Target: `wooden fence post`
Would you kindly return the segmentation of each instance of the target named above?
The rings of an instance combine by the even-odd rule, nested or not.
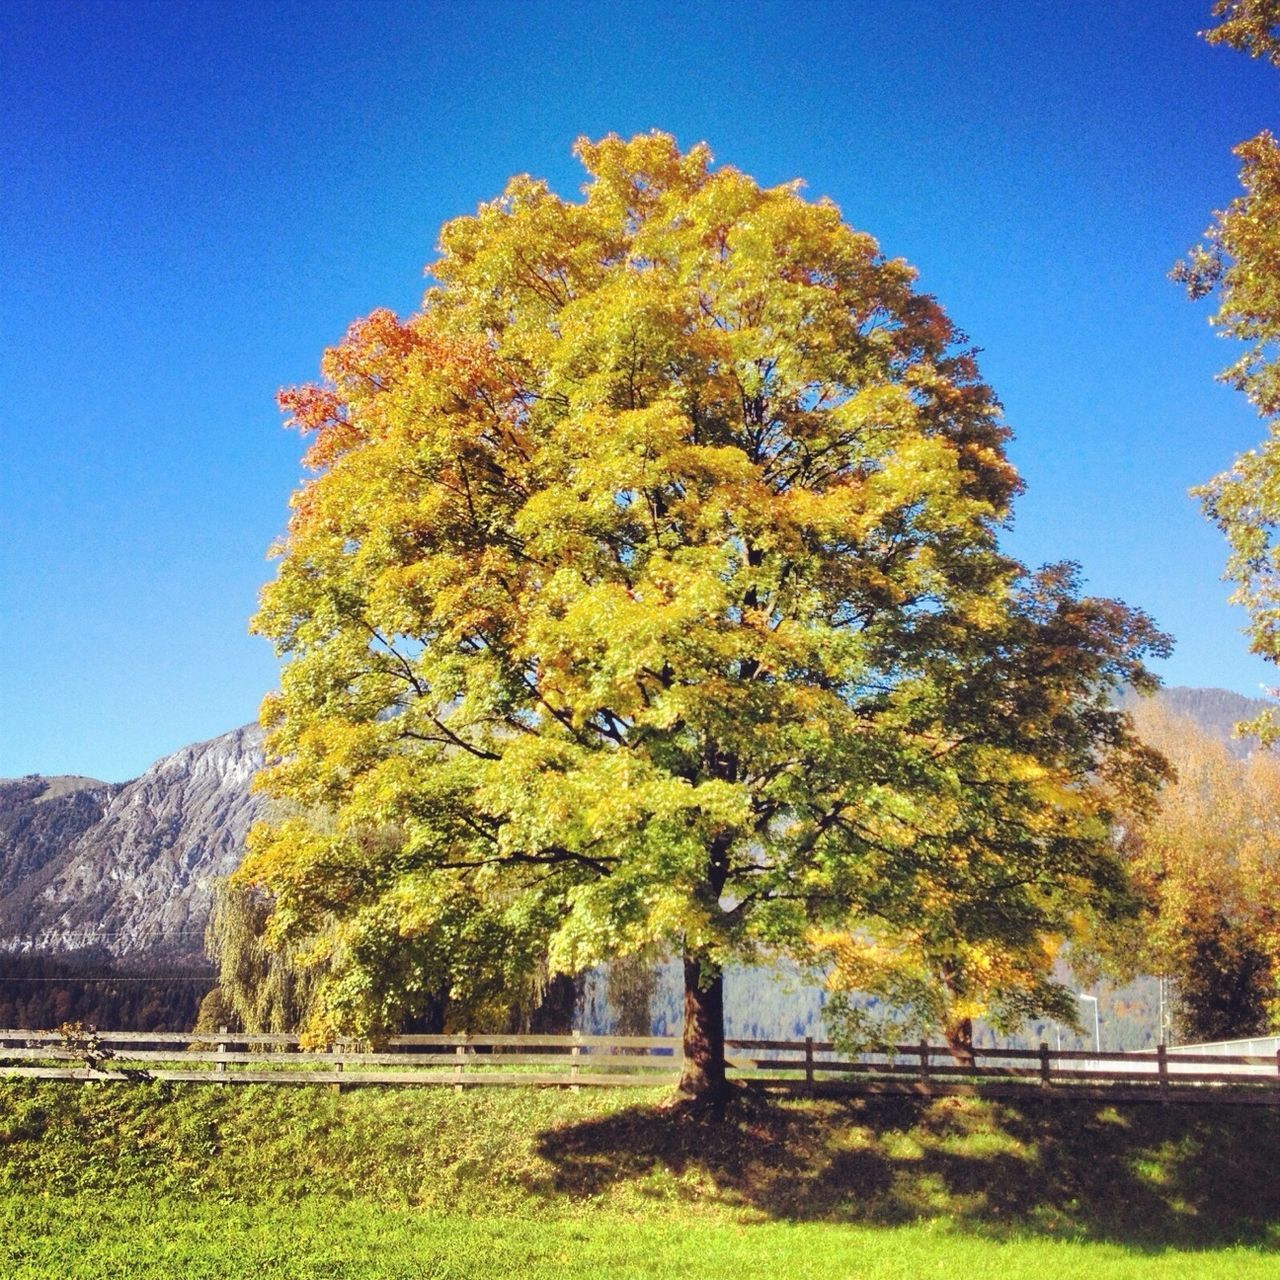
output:
[[[216,1045],[216,1051],[221,1059],[227,1052],[227,1042],[224,1040],[219,1040]],[[227,1067],[225,1060],[220,1060],[216,1062],[215,1071],[220,1074],[225,1074]],[[226,1034],[229,1030],[225,1024],[219,1027],[219,1034]],[[225,1080],[221,1080],[217,1083],[225,1083]]]
[[[807,1092],[814,1092],[814,1042],[812,1036],[805,1036],[805,1080]]]
[[[582,1032],[576,1029],[572,1033],[574,1042],[571,1049],[571,1055],[570,1078],[576,1081],[579,1074],[582,1046],[581,1048]],[[579,1092],[581,1087],[575,1083],[570,1086],[572,1091]]]
[[[455,1070],[455,1092],[462,1092],[464,1088],[462,1081],[465,1062],[466,1045],[465,1047],[466,1033],[460,1033],[455,1050],[456,1063]]]
[[[927,1040],[922,1038],[919,1044],[920,1070],[920,1079],[922,1084],[928,1089],[930,1082],[930,1059],[929,1046]]]
[[[1042,1041],[1039,1045],[1040,1065],[1040,1082],[1043,1088],[1049,1086],[1051,1082],[1051,1067],[1049,1047],[1047,1043]]]
[[[339,1055],[342,1051],[341,1042],[336,1041],[330,1045],[330,1055]],[[338,1093],[343,1092],[343,1084],[340,1080],[331,1085],[331,1091]],[[345,1065],[339,1060],[333,1064],[334,1070],[336,1074],[342,1074]]]
[[[1157,1067],[1160,1092],[1162,1099],[1167,1099],[1168,1094],[1169,1080],[1167,1050],[1164,1042],[1157,1045]]]

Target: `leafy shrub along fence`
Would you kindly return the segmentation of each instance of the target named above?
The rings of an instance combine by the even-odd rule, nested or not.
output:
[[[71,1027],[56,1031],[0,1030],[0,1079],[31,1077],[85,1081],[144,1079],[220,1084],[405,1085],[499,1086],[514,1085],[663,1087],[675,1083],[682,1062],[678,1038],[595,1035],[406,1035],[391,1038],[372,1052],[352,1042],[304,1049],[296,1036],[220,1032],[204,1033],[110,1032]],[[794,1091],[929,1096],[974,1093],[996,1096],[1096,1097],[1124,1100],[1241,1102],[1280,1106],[1280,1051],[1273,1055],[1228,1055],[1167,1049],[1135,1053],[1054,1050],[976,1049],[974,1065],[956,1064],[945,1047],[921,1043],[846,1055],[830,1042],[738,1039],[726,1041],[731,1076],[754,1087]]]

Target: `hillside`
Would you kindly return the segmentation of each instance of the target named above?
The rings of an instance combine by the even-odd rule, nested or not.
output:
[[[1226,744],[1235,755],[1245,756],[1257,748],[1257,739],[1235,735],[1235,725],[1253,719],[1276,705],[1273,700],[1246,696],[1224,689],[1172,686],[1160,690],[1155,696],[1166,709],[1192,722],[1203,731]],[[1125,701],[1132,702],[1135,695],[1130,694]]]
[[[22,1081],[6,1086],[0,1105],[0,1202],[70,1207],[66,1220],[122,1202],[169,1207],[175,1222],[202,1212],[220,1218],[262,1209],[281,1233],[300,1215],[394,1212],[419,1230],[461,1216],[490,1222],[518,1235],[531,1225],[681,1226],[689,1233],[690,1253],[709,1248],[717,1227],[740,1236],[770,1222],[848,1228],[916,1227],[934,1240],[975,1237],[987,1246],[970,1260],[977,1274],[1011,1274],[998,1264],[997,1240],[1103,1242],[1135,1250],[1256,1246],[1274,1256],[1280,1187],[1273,1174],[1280,1108],[982,1099],[776,1099],[744,1095],[718,1124],[667,1107],[659,1090],[361,1089],[341,1094],[305,1087],[120,1084],[92,1087]],[[193,1271],[172,1264],[148,1275],[494,1275],[481,1259],[462,1269],[387,1268],[385,1255],[374,1255],[366,1269],[301,1270],[282,1257],[270,1272],[230,1267]],[[727,1274],[852,1276],[853,1253],[799,1273],[790,1253]],[[1172,1270],[1163,1254],[1142,1275],[1237,1275],[1198,1254],[1202,1269]],[[651,1275],[721,1275],[703,1256],[685,1256]],[[936,1259],[878,1274],[956,1276],[968,1271]],[[1111,1269],[1059,1268],[1046,1256],[1042,1276],[1119,1276]],[[110,1225],[130,1236],[137,1219],[129,1212]],[[124,1264],[97,1274],[137,1276],[136,1260]],[[585,1268],[577,1274],[638,1274]]]
[[[129,784],[105,784],[92,779],[31,777],[0,782],[0,1025],[49,1026],[70,1020],[144,1029],[189,1027],[213,976],[203,943],[215,882],[238,866],[246,833],[259,805],[248,786],[262,760],[260,728],[248,726],[165,756]]]
[[[92,779],[68,776],[47,778],[34,776],[21,779],[0,781],[0,901],[67,853],[81,836],[101,821],[107,806],[120,787]]]
[[[40,829],[47,838],[37,847],[6,839],[7,827],[0,825],[0,870],[25,857],[26,872],[0,880],[0,949],[27,953],[62,954],[96,949],[117,960],[204,964],[203,939],[214,882],[238,866],[245,836],[259,805],[248,787],[262,760],[260,728],[248,725],[204,743],[194,744],[159,760],[135,780],[119,787],[75,790],[43,803],[68,814],[57,836],[46,823]],[[0,824],[10,817],[15,830],[36,829],[40,814],[29,800],[14,804],[13,797],[49,781],[35,777],[0,788]]]

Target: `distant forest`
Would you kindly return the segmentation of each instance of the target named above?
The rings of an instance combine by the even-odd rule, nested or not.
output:
[[[194,1026],[201,1001],[215,983],[214,974],[194,972],[158,974],[124,967],[92,951],[59,955],[0,954],[0,1028],[51,1029],[72,1021],[105,1029],[164,1030],[189,1030]]]

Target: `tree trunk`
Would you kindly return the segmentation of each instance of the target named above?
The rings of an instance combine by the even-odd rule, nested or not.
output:
[[[950,1051],[956,1063],[961,1066],[974,1067],[975,1057],[973,1049],[973,1024],[971,1019],[965,1018],[947,1026],[944,1034]]]
[[[683,1044],[684,1061],[678,1088],[680,1093],[694,1100],[719,1103],[727,1094],[724,1048],[723,977],[721,969],[696,954],[686,953],[683,958],[685,983]]]
[[[404,1018],[397,1032],[405,1034],[442,1034],[446,1025],[449,1001],[449,987],[443,984],[434,991],[430,991],[425,994],[418,1009]]]
[[[573,1028],[573,1021],[579,995],[579,982],[574,976],[558,974],[547,982],[540,999],[531,1009],[526,1006],[523,1030],[530,1034],[561,1034],[570,1032]]]

